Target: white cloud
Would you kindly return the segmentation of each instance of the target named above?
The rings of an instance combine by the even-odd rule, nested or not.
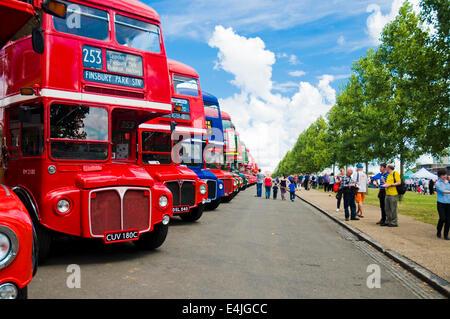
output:
[[[295,70],[297,71],[293,71],[289,72],[289,75],[295,77],[301,77],[307,74],[305,73],[307,72],[300,70]]]
[[[208,44],[218,49],[218,55],[217,67],[234,75],[233,84],[240,89],[240,93],[226,98],[219,99],[222,109],[229,112],[242,138],[263,170],[273,170],[284,155],[293,146],[299,134],[321,115],[325,114],[334,103],[336,92],[329,84],[335,79],[330,75],[323,75],[316,86],[308,82],[297,83],[292,81],[279,84],[272,83],[272,68],[275,62],[275,55],[265,48],[264,42],[258,38],[246,38],[235,33],[233,29],[216,26],[215,31]],[[274,91],[294,91],[292,97],[284,97]]]
[[[208,39],[212,36],[214,25],[224,25],[240,32],[253,33],[265,30],[283,30],[317,21],[326,17],[336,17],[343,19],[365,13],[368,3],[375,2],[384,9],[388,0],[323,0],[319,1],[313,0],[286,0],[282,2],[275,0],[249,0],[245,1],[237,0],[218,1],[204,0],[170,0],[170,7],[183,9],[178,11],[173,10],[169,13],[163,8],[167,6],[165,1],[149,2],[159,12],[164,12],[161,17],[164,35],[170,37],[189,37],[199,39]]]
[[[289,57],[289,63],[293,65],[296,65],[300,63],[300,62],[297,57],[296,55],[292,54]]]
[[[214,48],[219,48],[218,60],[216,66],[230,73],[236,75],[232,83],[245,92],[259,96],[264,96],[270,92],[272,88],[272,66],[275,62],[275,54],[265,49],[265,43],[259,38],[246,38],[238,35],[230,28],[225,29],[222,25],[215,28],[214,36],[210,40],[208,44]]]
[[[366,23],[367,25],[367,31],[373,44],[377,45],[381,44],[380,39],[384,26],[394,20],[403,4],[404,4],[405,0],[393,0],[391,7],[390,12],[384,15],[381,11],[380,5],[376,4],[371,4],[367,7],[366,11],[371,14],[368,18]],[[420,12],[420,0],[409,0],[409,3],[413,5],[414,12]]]
[[[338,44],[342,46],[343,45],[345,44],[345,37],[341,35],[341,37],[340,35],[337,41]]]

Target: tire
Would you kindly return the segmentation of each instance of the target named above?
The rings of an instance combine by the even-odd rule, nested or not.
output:
[[[17,297],[18,300],[24,300],[28,299],[28,286],[23,287],[25,288],[19,289]]]
[[[195,222],[196,221],[202,216],[205,206],[204,204],[199,204],[198,206],[190,210],[190,212],[185,214],[181,214],[180,216],[183,221]]]
[[[41,264],[45,262],[45,261],[48,257],[50,253],[51,247],[52,237],[52,233],[47,229],[41,225],[35,225],[37,234],[37,246],[38,264]]]
[[[232,199],[232,195],[228,195],[230,196],[225,197],[224,196],[221,200],[222,203],[229,203]]]
[[[214,210],[219,206],[221,202],[221,198],[219,198],[215,200],[210,203],[206,204],[205,209],[205,210],[209,211]]]
[[[168,232],[168,225],[163,225],[162,223],[158,223],[160,224],[155,225],[153,231],[150,232],[145,234],[141,235],[138,241],[135,241],[135,245],[140,249],[145,250],[153,250],[160,247],[164,242],[167,236]]]

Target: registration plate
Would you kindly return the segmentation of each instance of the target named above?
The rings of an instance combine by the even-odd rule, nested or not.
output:
[[[139,231],[137,230],[127,230],[129,231],[125,231],[113,232],[105,233],[104,239],[105,243],[116,243],[121,242],[138,240],[139,238]]]
[[[212,201],[212,199],[206,199],[205,203],[211,203]]]
[[[183,212],[187,212],[189,211],[189,207],[185,206],[187,207],[173,207],[173,212],[176,213]]]

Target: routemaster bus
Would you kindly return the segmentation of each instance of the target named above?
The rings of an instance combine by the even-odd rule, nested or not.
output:
[[[23,203],[11,189],[0,183],[0,299],[26,299],[28,286],[37,269],[37,239],[31,219]],[[1,0],[0,5],[0,49],[26,26],[30,20],[34,18],[37,13],[35,9],[44,9],[50,14],[64,17],[66,8],[63,4],[53,0],[30,3],[22,1],[10,0]],[[0,182],[3,181],[3,169],[6,164],[0,153]],[[0,121],[0,148],[2,147],[1,140],[3,136],[3,125]],[[51,11],[50,7],[57,10],[58,12]]]
[[[224,139],[225,135],[222,124],[221,112],[218,100],[215,96],[206,92],[202,92],[206,124],[209,143],[213,148],[206,152],[207,158],[205,159],[206,167],[214,173],[224,184],[224,194],[221,200],[223,202],[229,202],[235,195],[238,191],[238,179],[229,172],[222,169],[222,167],[225,162],[225,141]]]
[[[224,194],[224,183],[215,174],[205,167],[204,158],[204,153],[208,140],[203,103],[202,95],[198,73],[191,67],[180,62],[168,59],[170,73],[172,84],[172,100],[174,107],[172,117],[177,126],[177,131],[180,130],[178,137],[183,139],[179,146],[180,152],[184,155],[180,158],[182,163],[192,170],[201,179],[208,184],[208,194],[205,207],[208,210],[216,209],[220,204],[221,198]]]
[[[137,133],[139,125],[153,118],[171,113],[171,98],[166,55],[158,15],[153,9],[135,0],[100,0],[81,1],[65,2],[67,9],[66,18],[56,17],[40,11],[37,27],[42,35],[40,45],[35,45],[34,31],[25,30],[3,47],[0,53],[0,122],[3,128],[2,148],[4,183],[12,188],[27,208],[38,234],[39,256],[42,260],[49,252],[52,238],[58,234],[101,239],[106,243],[133,241],[142,248],[151,249],[158,247],[164,242],[172,212],[172,194],[164,184],[155,181],[137,162]]]
[[[231,117],[227,112],[223,111],[221,113],[222,117],[222,121],[224,133],[225,145],[225,161],[223,165],[222,164],[222,169],[226,170],[233,174],[239,182],[239,190],[242,190],[245,185],[245,180],[243,175],[241,176],[236,170],[237,159],[239,155],[239,147],[237,134],[238,134],[232,122]]]

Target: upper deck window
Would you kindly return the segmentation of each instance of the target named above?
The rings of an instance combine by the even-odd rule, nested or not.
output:
[[[223,129],[225,130],[233,128],[232,127],[232,125],[230,120],[222,120]]]
[[[54,17],[53,16],[54,26],[57,31],[61,32],[104,41],[109,39],[109,16],[106,11],[93,8],[78,4],[62,1],[67,4],[67,15],[65,19]]]
[[[119,44],[130,47],[154,53],[161,53],[161,44],[160,29],[157,25],[116,14],[115,19],[116,39]]]
[[[186,77],[177,75],[173,75],[173,83],[176,95],[177,94],[186,95],[195,97],[199,96],[199,89],[198,80],[194,78]]]

